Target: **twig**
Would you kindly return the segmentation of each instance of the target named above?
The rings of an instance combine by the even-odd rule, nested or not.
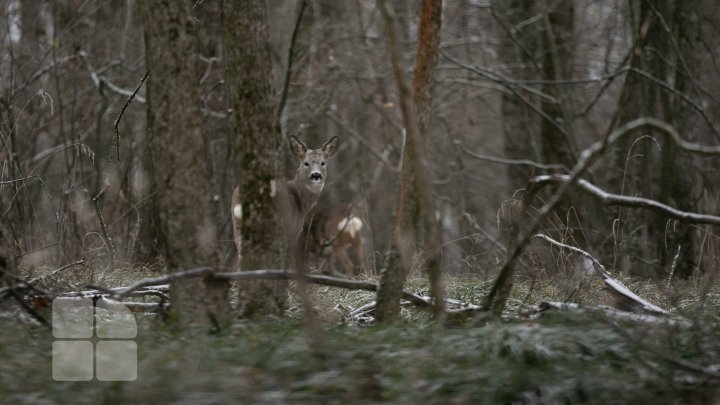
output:
[[[54,270],[49,273],[39,277],[36,277],[28,281],[28,283],[33,284],[48,278],[54,277],[57,274],[69,268],[79,266],[84,266],[86,262],[85,258],[65,265],[59,268]]]
[[[393,172],[397,173],[400,171],[399,164],[396,166],[389,161],[386,155],[375,150],[368,140],[367,140],[359,133],[353,129],[333,113],[327,112],[325,116],[347,133],[358,141],[360,145],[370,152],[375,158],[384,164]]]
[[[110,253],[110,266],[113,270],[115,266],[115,255],[116,253],[114,245],[110,236],[102,214],[102,210],[100,206],[100,199],[104,193],[105,189],[101,189],[96,195],[92,197],[97,217],[100,223],[102,235],[106,245]]]
[[[128,98],[122,108],[117,118],[114,123],[115,135],[115,143],[113,146],[116,150],[117,161],[119,165],[120,160],[119,129],[119,125],[120,121],[129,105],[134,101],[138,92],[143,84],[149,76],[149,69],[145,74],[136,88]]]
[[[528,166],[543,170],[547,170],[560,171],[558,170],[566,171],[567,169],[563,164],[546,164],[524,159],[515,160],[517,159],[508,159],[482,155],[473,152],[464,147],[462,149],[465,154],[475,159],[494,163],[512,165]]]
[[[40,180],[42,183],[42,178],[38,175],[32,175],[25,177],[11,180],[1,181],[0,180],[0,185],[6,185],[13,184],[24,181],[34,179]]]
[[[682,245],[679,244],[678,247],[677,252],[673,259],[673,260],[666,285],[666,291],[669,291],[671,284],[673,278],[677,268],[679,261],[681,250]]]

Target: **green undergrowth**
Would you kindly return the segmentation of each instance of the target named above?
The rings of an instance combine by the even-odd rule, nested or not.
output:
[[[447,327],[428,322],[403,322],[397,325],[365,327],[324,324],[320,347],[312,350],[301,322],[294,318],[239,321],[219,334],[177,333],[156,320],[140,319],[138,338],[138,380],[131,382],[53,382],[51,363],[52,332],[3,320],[0,329],[0,397],[3,403],[279,403],[341,403],[345,402],[446,403],[613,403],[644,401],[651,403],[711,402],[717,399],[720,368],[720,323],[716,317],[707,317],[686,326],[648,323],[620,323],[595,315],[549,314],[537,320],[511,321],[477,318],[460,327]]]
[[[345,317],[348,311],[373,302],[374,292],[315,286],[310,290],[322,330],[318,347],[312,347],[302,323],[301,309],[292,293],[287,317],[237,321],[217,334],[175,331],[156,316],[138,316],[138,379],[131,382],[53,382],[51,350],[54,340],[51,330],[0,316],[0,404],[44,403],[186,403],[190,404],[263,403],[551,403],[712,403],[720,399],[720,317],[720,294],[711,282],[700,279],[674,282],[671,286],[618,276],[631,290],[654,303],[690,320],[686,323],[622,321],[607,318],[593,307],[612,303],[599,280],[588,279],[570,300],[590,309],[581,313],[547,312],[539,317],[530,317],[540,301],[564,301],[572,292],[550,279],[517,278],[503,318],[481,314],[442,325],[432,322],[427,311],[405,306],[400,323],[390,326],[356,324]],[[468,277],[446,277],[446,298],[481,306],[492,284]],[[84,269],[76,269],[73,273],[44,282],[42,287],[58,291],[83,288],[90,278]],[[419,295],[429,295],[429,285],[422,277],[411,277],[405,289]],[[146,275],[134,274],[103,278],[108,286],[122,285]],[[103,277],[100,271],[92,277]]]

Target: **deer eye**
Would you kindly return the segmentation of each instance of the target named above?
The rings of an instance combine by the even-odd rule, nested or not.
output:
[[[308,162],[304,162],[304,166],[307,166],[305,167],[309,166],[309,163]]]
[[[321,162],[321,165],[324,166],[325,165],[325,161]]]

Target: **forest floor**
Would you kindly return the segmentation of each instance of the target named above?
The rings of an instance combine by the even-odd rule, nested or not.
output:
[[[648,403],[714,403],[720,400],[720,292],[706,280],[677,281],[670,286],[626,278],[622,280],[639,295],[679,316],[672,319],[616,317],[598,305],[610,303],[598,284],[587,282],[573,298],[584,310],[537,311],[539,301],[563,301],[568,295],[557,280],[542,282],[518,278],[507,314],[501,318],[480,314],[439,324],[431,320],[425,309],[403,308],[403,321],[393,326],[366,325],[349,321],[343,314],[347,308],[356,308],[373,300],[373,293],[317,286],[313,290],[318,317],[323,320],[321,349],[311,350],[295,299],[291,301],[288,317],[238,321],[218,334],[177,332],[153,315],[138,316],[138,377],[132,382],[57,382],[52,379],[52,330],[0,316],[0,404],[107,403],[356,403],[390,402],[399,403],[620,403],[644,401]],[[448,298],[481,305],[490,283],[470,277],[447,277]],[[417,276],[408,282],[408,291],[427,295],[427,283]]]

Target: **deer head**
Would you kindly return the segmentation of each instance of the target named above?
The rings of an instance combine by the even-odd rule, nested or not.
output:
[[[304,143],[294,136],[290,136],[289,141],[291,150],[295,156],[299,158],[301,162],[296,172],[295,178],[288,183],[296,187],[304,187],[313,194],[319,195],[323,188],[327,173],[326,160],[335,154],[339,145],[339,138],[336,136],[331,139],[319,149],[308,149]]]

